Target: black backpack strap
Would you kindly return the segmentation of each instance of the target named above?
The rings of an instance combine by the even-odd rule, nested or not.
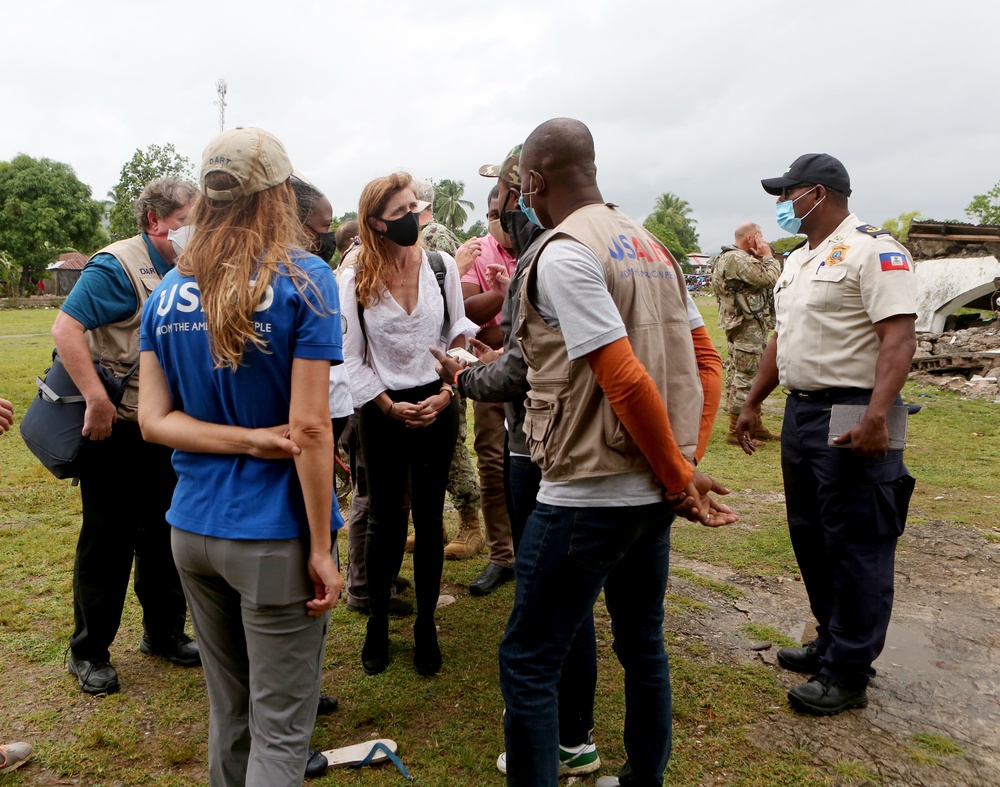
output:
[[[450,318],[447,298],[445,292],[446,270],[444,261],[441,252],[428,252],[428,260],[437,280],[443,301],[444,311],[444,320],[441,339],[443,343],[447,344],[447,337],[451,323]]]

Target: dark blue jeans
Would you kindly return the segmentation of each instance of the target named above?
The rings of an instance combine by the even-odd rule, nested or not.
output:
[[[559,708],[558,688],[562,667],[580,627],[592,614],[593,606],[602,588],[611,617],[615,652],[625,671],[626,712],[624,738],[628,760],[620,775],[622,785],[637,787],[660,786],[671,749],[671,695],[668,658],[663,644],[663,600],[668,577],[669,532],[674,513],[665,503],[636,507],[606,508],[565,508],[539,503],[530,517],[520,543],[515,564],[517,582],[514,605],[499,651],[501,689],[506,703],[505,732],[508,787],[556,787],[558,780]]]
[[[559,743],[566,747],[574,747],[586,742],[594,725],[593,712],[597,681],[596,636],[592,613],[587,615],[579,627],[562,667],[558,688],[559,708]],[[526,456],[508,456],[508,502],[515,553],[519,547],[527,521],[537,504],[537,495],[541,480],[541,470]]]

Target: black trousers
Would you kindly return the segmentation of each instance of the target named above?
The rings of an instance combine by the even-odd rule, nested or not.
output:
[[[164,642],[184,631],[186,604],[170,547],[170,528],[165,519],[177,479],[170,462],[172,449],[143,441],[138,423],[116,421],[109,439],[87,443],[86,473],[80,479],[83,519],[76,552],[73,584],[75,629],[69,644],[76,658],[101,661],[110,659],[109,648],[119,629],[130,573],[135,562],[134,589],[142,607],[144,631],[153,642]]]
[[[872,664],[883,648],[892,610],[894,594],[894,556],[898,538],[903,532],[914,482],[903,463],[902,451],[891,451],[883,458],[862,458],[847,448],[827,447],[831,404],[867,404],[871,393],[845,394],[832,401],[811,403],[787,398],[782,431],[782,466],[790,537],[817,624],[817,645],[823,653],[821,673],[854,688],[864,687],[875,674]]]
[[[430,426],[412,429],[382,413],[373,400],[360,410],[360,443],[365,460],[369,493],[369,515],[365,549],[369,606],[372,619],[383,618],[387,613],[391,582],[401,563],[407,527],[404,502],[409,479],[411,492],[411,507],[416,543],[414,550],[414,579],[418,619],[425,617],[432,619],[439,595],[443,565],[442,526],[445,489],[458,429],[458,408],[456,402],[441,412]],[[418,402],[440,392],[441,384],[437,382],[416,389],[387,392],[394,401]]]

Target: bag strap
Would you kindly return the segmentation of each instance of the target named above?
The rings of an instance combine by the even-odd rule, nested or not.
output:
[[[42,377],[36,377],[36,385],[43,399],[51,403],[64,404],[80,403],[85,401],[85,397],[79,394],[75,395],[59,395],[50,387]],[[120,380],[118,389],[113,395],[109,391],[109,399],[117,406],[124,394],[125,389],[139,369],[139,361],[138,358]]]
[[[62,404],[67,404],[84,402],[86,398],[82,395],[75,395],[61,396],[48,386],[42,377],[36,377],[36,385],[40,392],[41,397],[45,400],[51,403]]]
[[[440,252],[428,252],[428,260],[437,280],[443,301],[444,311],[444,320],[442,334],[440,338],[442,343],[447,344],[447,336],[451,324],[447,298],[445,292],[446,270],[443,258]]]

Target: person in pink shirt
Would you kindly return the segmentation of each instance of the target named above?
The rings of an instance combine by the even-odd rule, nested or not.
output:
[[[510,522],[505,499],[504,476],[504,445],[506,432],[502,402],[474,402],[475,451],[477,455],[481,492],[481,501],[490,563],[469,585],[472,595],[487,595],[502,584],[514,578],[514,556]],[[473,265],[461,278],[466,315],[481,327],[475,339],[482,343],[480,350],[501,348],[504,340],[499,326],[501,308],[506,292],[505,281],[509,280],[516,266],[516,260],[510,251],[511,241],[499,224],[498,191],[495,186],[488,196],[489,234],[479,240],[480,252]]]

